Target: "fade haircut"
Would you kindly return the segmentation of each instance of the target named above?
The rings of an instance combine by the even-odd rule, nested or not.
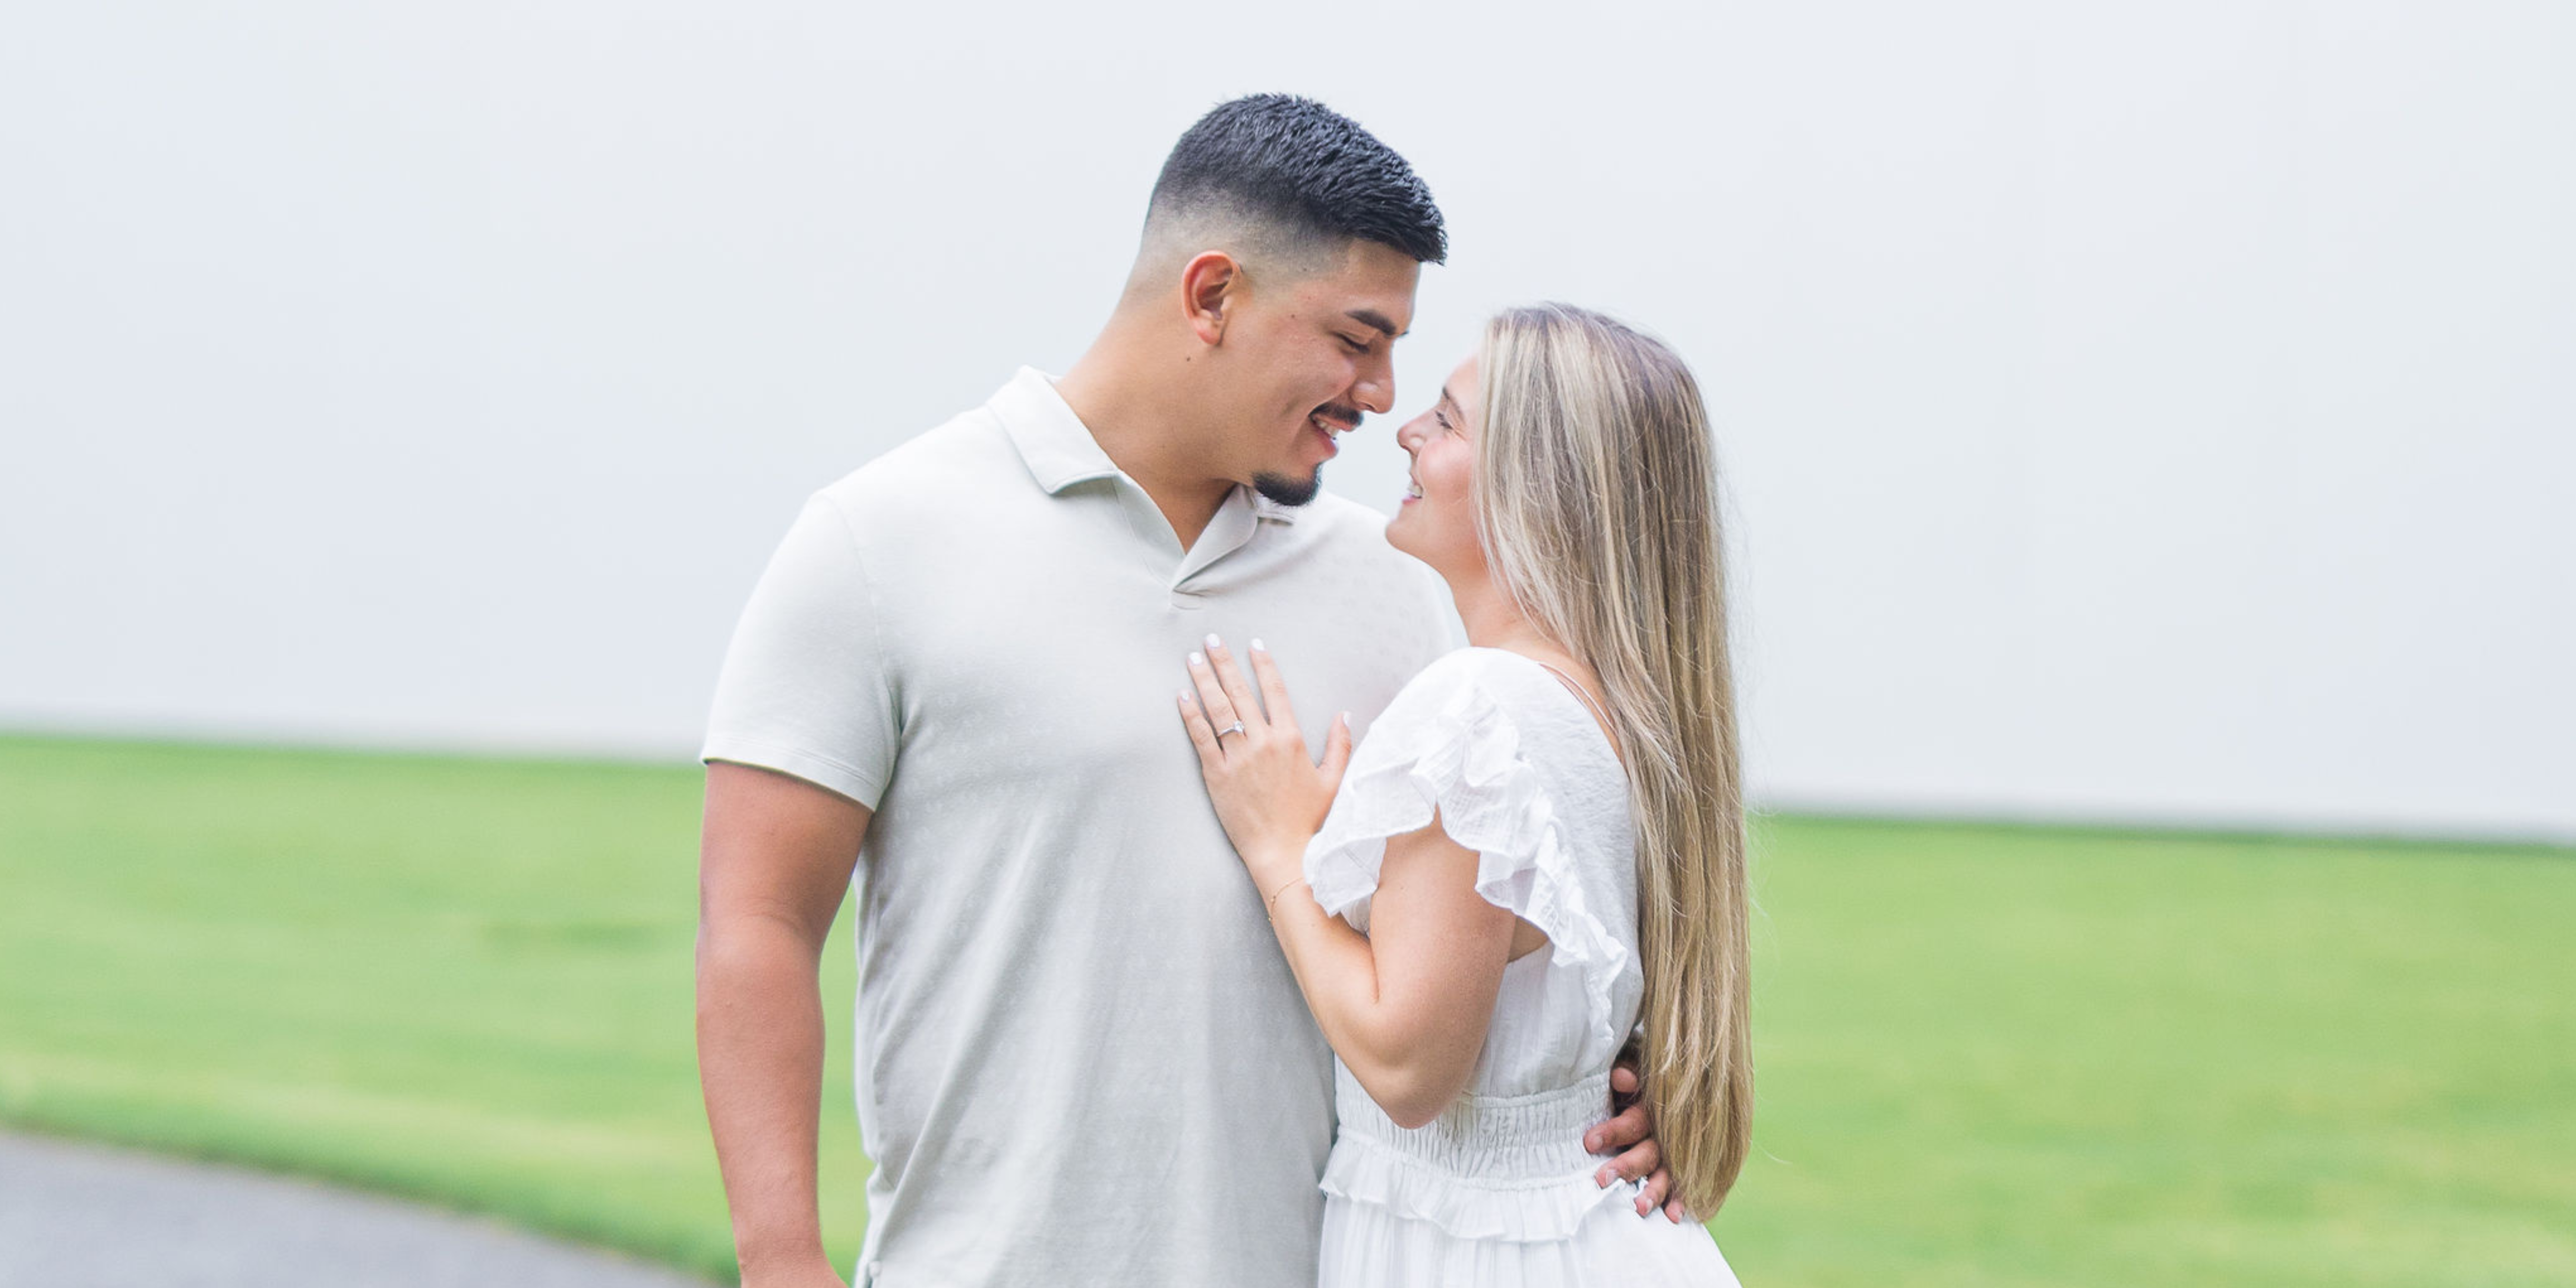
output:
[[[1202,236],[1220,231],[1249,240],[1247,248],[1291,262],[1318,263],[1352,240],[1373,242],[1401,251],[1418,262],[1445,262],[1446,242],[1443,219],[1428,189],[1402,157],[1351,120],[1308,98],[1265,93],[1232,100],[1209,111],[1180,138],[1169,155],[1153,190],[1146,226],[1147,258],[1162,235]]]

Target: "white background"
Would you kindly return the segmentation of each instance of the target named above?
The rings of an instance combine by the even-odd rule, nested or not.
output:
[[[1499,304],[1554,297],[1615,311],[1668,337],[1694,362],[1718,412],[1734,510],[1748,741],[1757,793],[1778,806],[2576,838],[2576,5],[2445,3],[1574,5],[912,7],[574,2],[353,6],[300,0],[251,6],[21,5],[0,35],[0,727],[687,757],[735,610],[804,493],[985,396],[1021,362],[1061,371],[1106,315],[1164,150],[1205,107],[1238,93],[1283,88],[1320,96],[1408,154],[1450,217],[1452,266],[1428,271],[1398,370],[1409,415]],[[1337,491],[1385,508],[1402,466],[1377,419],[1326,476]]]

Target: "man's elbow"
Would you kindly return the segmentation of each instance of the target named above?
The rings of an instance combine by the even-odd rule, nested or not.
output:
[[[791,919],[768,915],[736,913],[701,917],[694,953],[695,973],[702,993],[718,982],[756,981],[764,983],[777,974],[814,970],[820,963],[821,937]]]

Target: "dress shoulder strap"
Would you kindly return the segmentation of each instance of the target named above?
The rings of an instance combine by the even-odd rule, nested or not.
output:
[[[1600,722],[1605,737],[1613,737],[1616,726],[1610,719],[1602,705],[1581,682],[1563,670],[1551,664],[1533,658],[1532,660],[1556,677],[1579,698]]]

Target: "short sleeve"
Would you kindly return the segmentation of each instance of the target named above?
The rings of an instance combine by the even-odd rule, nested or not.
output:
[[[1472,651],[1443,657],[1400,692],[1355,750],[1339,792],[1304,857],[1305,876],[1316,900],[1328,914],[1342,915],[1375,894],[1388,839],[1421,829],[1437,818],[1448,837],[1478,854],[1476,888],[1480,896],[1528,921],[1548,937],[1554,964],[1580,972],[1594,1017],[1607,1023],[1613,985],[1631,954],[1589,905],[1574,845],[1547,785],[1522,753],[1520,733],[1508,710],[1482,681]]]
[[[737,625],[720,674],[701,758],[771,769],[814,783],[874,810],[892,774],[900,733],[892,670],[862,553],[834,503],[819,495],[808,503],[766,567]]]

